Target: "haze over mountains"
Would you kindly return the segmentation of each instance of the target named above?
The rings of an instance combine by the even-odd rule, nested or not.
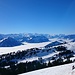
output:
[[[22,45],[22,42],[34,43],[38,43],[52,41],[50,40],[55,38],[60,39],[69,39],[73,41],[74,43],[75,39],[75,34],[70,35],[66,35],[62,34],[56,35],[42,34],[38,34],[36,33],[34,34],[30,33],[26,34],[22,33],[24,34],[21,33],[19,34],[0,34],[0,47],[11,47],[15,46]],[[6,38],[7,38],[7,39],[6,40]],[[5,39],[5,40],[4,41],[4,39]],[[3,40],[3,41],[2,42],[2,40]]]

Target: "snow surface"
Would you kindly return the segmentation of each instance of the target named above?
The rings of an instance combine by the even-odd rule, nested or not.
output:
[[[21,60],[18,61],[18,63],[22,63],[21,62],[25,63],[26,61],[30,62],[36,60],[38,60],[39,57],[43,57],[41,58],[44,59],[47,64],[47,61],[49,61],[49,59],[47,59],[55,55],[56,54],[60,53],[58,52],[56,53],[52,52],[54,53],[50,53],[46,55],[46,53],[40,53],[36,56],[34,56]]]
[[[9,39],[7,38],[9,37],[5,38],[1,40],[0,41],[1,42],[7,39]]]
[[[65,44],[54,46],[51,47],[53,48],[54,47],[63,46],[67,47],[67,49],[75,52],[75,42],[66,41],[68,42]]]
[[[75,69],[73,70],[72,71],[72,66],[75,65],[75,63],[70,63],[72,64],[68,64],[54,67],[47,68],[38,70],[25,73],[21,74],[18,75],[75,75]]]
[[[75,52],[75,42],[67,42],[69,43],[65,44],[54,46],[53,47],[63,46],[67,47],[67,49]]]
[[[25,43],[24,41],[24,45],[17,46],[13,47],[0,47],[0,55],[12,52],[17,52],[19,49],[20,51],[32,48],[38,48],[43,47],[48,44],[51,42],[49,42],[37,43]]]
[[[49,42],[37,43],[29,43],[23,42],[24,45],[17,46],[11,47],[0,47],[0,55],[12,52],[17,52],[19,49],[20,51],[32,48],[38,48],[43,47],[49,44],[54,41],[60,41],[57,39],[53,39]],[[67,42],[67,44],[63,44],[62,46],[66,46],[67,48],[71,50],[75,50],[75,42],[71,42],[71,40],[66,39],[68,40],[62,39],[60,39]],[[3,39],[4,40],[7,38]],[[60,46],[62,45],[57,45]],[[56,47],[55,45],[54,47]]]

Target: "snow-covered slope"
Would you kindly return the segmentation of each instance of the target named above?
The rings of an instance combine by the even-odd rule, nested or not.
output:
[[[47,68],[34,71],[26,73],[20,74],[18,75],[75,75],[75,69],[73,70],[72,71],[72,66],[75,65],[75,63],[70,63],[72,64],[68,64],[54,67]]]
[[[6,37],[8,38],[5,38],[1,40],[0,41],[0,47],[11,47],[15,46],[22,45],[22,43],[10,37]]]
[[[58,41],[55,41],[45,46],[46,47],[50,47],[59,45],[64,44]]]
[[[23,43],[24,45],[17,46],[13,47],[0,47],[0,55],[12,52],[17,52],[19,49],[20,51],[32,48],[36,48],[43,47],[51,42],[44,42],[42,43]]]
[[[68,50],[71,50],[75,52],[75,42],[69,42],[66,44],[61,45],[67,47]]]

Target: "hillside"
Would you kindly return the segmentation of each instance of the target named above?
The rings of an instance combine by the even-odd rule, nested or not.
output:
[[[36,75],[34,74],[39,75],[75,75],[75,69],[73,70],[72,71],[72,66],[75,65],[75,63],[70,63],[72,64],[68,64],[54,67],[42,69],[30,72],[21,74],[18,75]]]
[[[10,37],[9,37],[2,39],[0,42],[0,47],[11,47],[15,46],[22,45],[22,43]]]
[[[75,41],[74,43],[73,39],[66,39],[62,38],[61,40],[61,38],[57,39],[59,38],[54,38],[54,37],[48,40],[50,41],[46,42],[45,39],[41,34],[41,37],[37,36],[39,35],[35,35],[34,39],[29,37],[33,37],[33,35],[24,35],[28,38],[26,39],[32,40],[33,43],[23,42],[24,41],[25,41],[25,37],[23,41],[22,41],[22,37],[21,40],[19,39],[14,38],[16,37],[10,38],[12,37],[5,38],[1,40],[0,39],[0,43],[2,46],[0,48],[0,70],[2,75],[3,75],[7,74],[5,75],[14,74],[12,75],[24,73],[40,69],[51,67],[65,64],[72,63],[75,61]],[[42,42],[40,44],[39,42],[37,43],[36,41],[39,41],[41,39],[45,41],[45,42],[40,41]],[[19,36],[17,34],[17,37],[20,37],[20,36],[23,37],[21,35]],[[17,43],[21,43],[20,45]],[[13,36],[12,34],[11,36]],[[34,40],[35,42],[33,42]],[[19,45],[16,45],[17,44]]]
[[[55,41],[45,46],[46,48],[59,45],[64,44],[58,41]]]

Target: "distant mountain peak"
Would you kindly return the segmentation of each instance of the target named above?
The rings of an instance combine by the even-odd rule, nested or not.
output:
[[[22,43],[10,37],[8,37],[3,39],[2,39],[0,43],[0,47],[11,47],[15,46],[22,45]]]

